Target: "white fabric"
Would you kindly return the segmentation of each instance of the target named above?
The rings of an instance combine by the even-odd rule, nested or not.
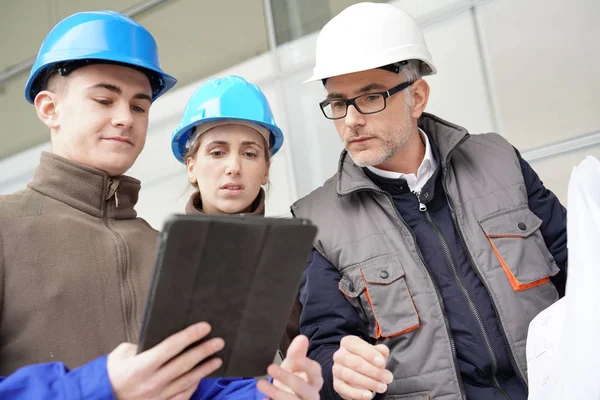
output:
[[[568,276],[565,297],[539,314],[530,324],[527,342],[527,359],[529,379],[529,400],[600,399],[600,245],[600,161],[589,156],[574,168],[569,181],[567,226],[568,238]]]

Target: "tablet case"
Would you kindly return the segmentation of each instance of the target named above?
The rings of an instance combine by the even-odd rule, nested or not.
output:
[[[226,347],[216,355],[224,361],[222,367],[210,376],[231,377],[247,377],[264,375],[275,354],[296,296],[301,278],[309,257],[317,228],[307,220],[271,218],[239,215],[172,215],[166,220],[161,234],[138,348],[139,353],[153,347],[171,335],[197,322],[206,321],[212,325],[211,337],[223,337]]]

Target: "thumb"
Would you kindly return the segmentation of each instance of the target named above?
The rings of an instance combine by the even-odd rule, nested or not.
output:
[[[135,356],[137,353],[137,346],[131,343],[121,343],[108,355],[113,357],[117,359],[122,360]]]
[[[281,364],[281,367],[290,372],[295,372],[296,367],[295,366],[298,360],[305,358],[307,354],[309,342],[307,337],[303,335],[299,335],[294,338],[289,347],[287,353],[286,357]]]
[[[303,335],[299,335],[294,338],[290,345],[288,349],[286,358],[303,358],[307,356],[309,342],[307,337]]]

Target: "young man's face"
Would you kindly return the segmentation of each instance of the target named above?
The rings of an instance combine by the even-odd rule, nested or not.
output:
[[[65,78],[59,76],[55,84],[56,90],[49,94],[53,118],[50,123],[47,116],[45,122],[52,130],[52,148],[54,153],[76,162],[105,171],[111,176],[124,174],[134,163],[144,146],[148,127],[149,110],[152,103],[152,92],[150,83],[145,74],[137,70],[123,66],[106,64],[94,64],[77,69]],[[44,103],[36,101],[39,116]]]

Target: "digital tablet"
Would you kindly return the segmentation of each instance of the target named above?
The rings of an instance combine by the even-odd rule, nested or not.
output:
[[[206,321],[213,327],[209,337],[223,337],[226,347],[216,355],[223,360],[223,366],[211,376],[230,377],[250,377],[264,375],[276,352],[297,294],[300,281],[310,255],[317,228],[308,221],[300,219],[268,218],[246,215],[172,215],[168,217],[160,234],[153,274],[138,346],[138,353],[150,349],[168,337],[197,322]]]

